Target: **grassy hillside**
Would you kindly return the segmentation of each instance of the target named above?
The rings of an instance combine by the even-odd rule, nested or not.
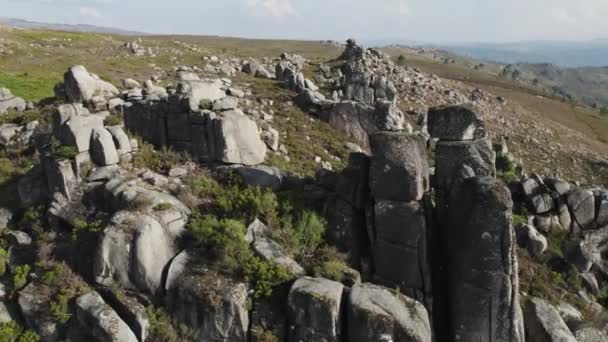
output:
[[[198,36],[142,36],[140,45],[153,51],[153,56],[133,56],[123,45],[138,38],[120,35],[0,28],[0,54],[0,86],[7,86],[17,95],[32,101],[39,101],[53,95],[53,86],[62,79],[62,74],[70,65],[83,64],[91,71],[117,85],[126,77],[142,80],[162,71],[172,71],[177,65],[204,66],[203,56],[275,58],[284,52],[301,54],[310,60],[312,65],[338,57],[342,49],[338,47],[317,42],[266,40],[253,40],[234,38]],[[478,71],[473,68],[479,62],[464,59],[454,63],[446,63],[439,59],[417,54],[400,48],[391,48],[386,51],[396,58],[403,53],[407,65],[471,87],[483,89],[495,96],[503,96],[508,104],[502,107],[486,121],[494,135],[508,137],[511,148],[518,158],[522,158],[527,171],[546,173],[558,173],[570,179],[591,183],[608,185],[608,170],[596,164],[598,160],[608,158],[608,118],[601,117],[597,112],[549,97],[540,90],[498,76],[498,70],[490,65],[484,66]]]

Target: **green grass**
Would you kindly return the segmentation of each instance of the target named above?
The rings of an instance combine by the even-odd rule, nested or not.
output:
[[[281,134],[279,142],[287,147],[289,160],[288,162],[283,155],[279,155],[269,152],[266,162],[270,165],[305,176],[313,176],[320,167],[313,159],[319,155],[323,160],[331,163],[334,170],[339,170],[345,167],[349,152],[345,146],[349,139],[342,133],[332,128],[328,124],[317,119],[311,120],[311,116],[294,105],[290,106],[285,103],[293,100],[296,94],[282,87],[278,82],[240,75],[236,79],[237,83],[246,83],[250,85],[255,96],[262,98],[273,100],[274,104],[273,109],[275,113],[271,126],[278,130]],[[339,161],[332,159],[331,156],[339,157]]]
[[[27,72],[19,73],[15,72],[11,73],[4,72],[0,72],[0,87],[4,87],[10,89],[13,95],[24,98],[27,101],[37,102],[47,98],[54,97],[53,89],[56,84],[61,81],[61,78],[54,77],[53,73],[44,75],[36,74],[30,74]]]

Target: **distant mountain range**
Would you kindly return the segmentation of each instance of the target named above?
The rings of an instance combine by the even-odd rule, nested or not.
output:
[[[71,24],[44,23],[31,21],[20,19],[0,17],[0,25],[29,29],[42,29],[62,31],[87,32],[94,33],[100,33],[124,35],[144,35],[145,33],[120,29],[118,28],[105,27],[83,24],[69,25]]]
[[[564,67],[601,67],[608,66],[608,39],[584,41],[532,41],[512,43],[489,43],[442,45],[438,47],[463,55],[483,60],[503,63],[507,64],[526,63],[536,64],[539,63],[549,63]]]

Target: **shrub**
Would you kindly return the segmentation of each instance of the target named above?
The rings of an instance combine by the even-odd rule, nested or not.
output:
[[[22,327],[15,321],[6,322],[0,323],[0,342],[38,342],[40,339],[38,335],[31,330],[27,330]]]
[[[102,222],[98,220],[91,222],[90,223],[83,219],[78,218],[73,221],[72,239],[75,241],[79,239],[83,234],[97,234],[103,229]]]
[[[119,126],[123,124],[124,122],[124,118],[122,113],[118,112],[117,113],[107,116],[104,120],[104,126]]]
[[[179,326],[179,332],[176,328],[169,315],[165,311],[160,308],[156,308],[151,305],[146,307],[146,312],[148,316],[150,324],[150,336],[147,338],[152,341],[175,342],[193,340],[194,335],[193,331],[183,324]]]
[[[52,157],[58,160],[72,160],[77,156],[78,152],[74,146],[70,146],[64,145],[57,139],[53,138],[51,142],[51,153]]]
[[[267,330],[263,330],[263,331],[256,330],[251,332],[252,336],[255,340],[255,341],[264,342],[279,342],[279,338],[271,331]]]
[[[251,252],[248,244],[244,238],[246,231],[245,226],[239,221],[228,219],[221,220],[214,216],[208,215],[201,217],[197,215],[193,217],[189,225],[189,230],[192,235],[197,246],[202,247],[214,257],[217,261],[219,268],[229,272],[233,272],[239,269],[251,256]]]
[[[406,59],[404,55],[399,55],[399,57],[397,59],[397,64],[401,65],[405,65],[406,63]]]
[[[513,226],[516,227],[523,224],[528,224],[528,220],[526,216],[522,215],[515,214],[514,213],[512,223],[513,221]]]
[[[195,194],[200,197],[207,198],[213,198],[219,195],[223,190],[219,183],[215,180],[209,176],[205,175],[202,175],[195,178],[191,181],[191,186]]]
[[[344,271],[346,266],[345,263],[337,260],[330,260],[321,263],[313,268],[313,274],[318,277],[323,277],[332,280],[340,282],[344,279]]]
[[[51,301],[49,305],[50,313],[54,320],[62,324],[66,323],[72,316],[70,312],[69,303],[73,297],[68,293],[61,289],[53,301]]]
[[[314,258],[314,261],[311,268],[314,275],[323,277],[340,282],[344,279],[345,271],[347,267],[346,260],[346,256],[339,252],[335,247],[328,246],[324,246],[318,250]]]
[[[248,187],[242,188],[234,184],[229,186],[219,193],[215,200],[215,205],[219,211],[218,215],[233,217],[248,222],[252,222],[257,216],[271,226],[276,221],[278,204],[276,195],[270,189],[262,189],[258,187]]]
[[[63,263],[55,263],[47,267],[41,278],[41,282],[51,290],[53,291],[49,305],[49,312],[52,318],[57,322],[61,324],[65,323],[71,318],[70,307],[70,302],[75,298],[87,292],[88,288],[87,284],[75,275],[67,265]]]
[[[217,271],[233,276],[243,276],[245,280],[252,283],[255,297],[270,296],[274,287],[291,279],[291,275],[283,268],[276,264],[267,262],[253,255],[253,254],[244,238],[246,231],[245,227],[240,221],[229,219],[220,219],[211,215],[202,216],[194,216],[188,227],[197,246],[201,248],[215,260],[213,264]]]
[[[35,109],[33,110],[29,110],[21,112],[14,111],[10,111],[0,116],[0,124],[6,124],[10,123],[11,124],[24,125],[33,121],[37,121],[42,122],[49,119],[43,118],[41,111]]]
[[[172,149],[165,147],[158,151],[156,151],[152,145],[144,141],[138,137],[139,149],[133,158],[133,165],[138,168],[147,168],[157,172],[166,172],[177,164],[182,163],[188,160],[188,156],[185,154],[176,152]]]
[[[14,271],[12,272],[13,276],[13,291],[15,292],[23,288],[27,283],[28,277],[30,270],[30,266],[26,264],[27,265],[22,265],[15,267]]]
[[[0,276],[4,275],[6,271],[6,264],[8,260],[8,256],[9,256],[7,251],[1,247],[0,248]]]
[[[242,186],[235,177],[230,177],[226,180],[226,184],[222,184],[207,175],[200,175],[190,181],[193,191],[196,196],[208,199],[212,201],[212,208],[217,216],[230,218],[240,220],[248,224],[257,217],[264,221],[271,226],[277,221],[277,212],[279,207],[279,203],[276,194],[269,189],[263,189],[258,187]]]
[[[324,243],[324,236],[326,228],[326,222],[314,212],[309,210],[302,210],[293,224],[293,216],[286,214],[281,218],[281,228],[273,230],[273,237],[283,246],[292,253],[297,253],[298,259],[304,263],[313,257],[318,248]]]
[[[264,261],[257,257],[250,257],[244,265],[244,270],[245,278],[253,284],[254,288],[254,297],[257,298],[271,296],[272,292],[275,287],[292,279],[293,277],[287,270],[275,263]]]

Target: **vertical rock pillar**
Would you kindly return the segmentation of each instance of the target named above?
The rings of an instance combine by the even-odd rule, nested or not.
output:
[[[425,304],[430,311],[432,305],[430,271],[427,244],[427,230],[425,197],[429,189],[429,169],[425,144],[425,140],[422,136],[398,132],[378,132],[369,137],[372,153],[370,172],[370,188],[373,201],[373,227],[371,235],[376,280],[389,286],[397,286],[404,294]]]
[[[522,317],[518,294],[518,275],[514,233],[512,225],[512,201],[508,189],[499,181],[495,179],[495,157],[490,139],[486,135],[482,121],[474,111],[464,106],[435,107],[429,110],[429,131],[432,137],[438,140],[435,151],[435,173],[433,184],[435,190],[437,227],[434,233],[437,239],[432,242],[437,248],[437,264],[433,265],[435,270],[436,294],[435,320],[439,326],[436,330],[445,332],[438,338],[449,341],[504,342],[524,342]]]

